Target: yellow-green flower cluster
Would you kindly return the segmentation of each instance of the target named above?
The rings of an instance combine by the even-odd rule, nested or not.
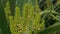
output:
[[[6,7],[4,8],[5,12],[5,15],[8,22],[9,19],[10,14],[11,16],[10,6],[9,2],[10,1],[6,2]]]
[[[37,34],[37,31],[39,31],[43,29],[44,29],[45,25],[44,27],[44,19],[40,24],[41,15],[40,14],[40,10],[38,4],[36,2],[36,6],[32,5],[32,1],[29,5],[29,3],[25,3],[23,7],[23,11],[22,9],[23,14],[22,17],[20,14],[21,10],[20,12],[21,7],[20,9],[17,5],[15,8],[15,15],[13,17],[11,14],[9,2],[6,3],[5,12],[6,18],[9,22],[10,26],[9,24],[10,28],[11,34],[32,34],[33,30],[35,34],[36,31],[36,34]]]

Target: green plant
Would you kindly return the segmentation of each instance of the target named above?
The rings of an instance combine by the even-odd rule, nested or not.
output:
[[[7,0],[0,0],[0,27],[1,31],[0,29],[1,33],[0,34],[10,34],[10,30],[5,17],[4,9],[6,1]]]
[[[0,11],[1,11],[1,14],[0,15],[3,17],[0,17],[0,21],[3,22],[1,23],[2,24],[2,26],[0,26],[1,27],[1,32],[2,32],[2,34],[56,34],[60,30],[60,23],[57,23],[57,22],[60,22],[60,18],[59,18],[60,13],[58,13],[57,11],[54,10],[55,7],[53,4],[50,0],[46,0],[46,2],[45,3],[47,4],[47,9],[46,9],[46,6],[44,6],[45,8],[44,8],[44,11],[42,11],[39,7],[39,5],[38,5],[38,0],[6,0],[6,3],[4,2],[4,4],[2,4],[0,2],[1,8],[0,8],[1,10]],[[56,22],[55,21],[53,25],[50,25],[50,22],[48,20],[51,19],[51,17],[54,17],[52,18],[53,20],[56,20]],[[58,6],[60,3],[59,2],[60,2],[60,0],[57,0],[56,6]],[[49,27],[46,28],[45,26],[46,26],[46,24],[47,24]],[[49,19],[45,20],[46,19],[46,17],[49,18]],[[52,20],[51,23],[53,23]],[[47,23],[45,22],[48,21]],[[6,28],[4,29],[4,27]],[[2,12],[2,11],[4,11]],[[2,21],[2,20],[4,20]],[[4,23],[2,24],[2,23]],[[7,26],[9,26],[7,27]],[[1,0],[2,1],[2,0]],[[59,1],[59,2],[58,2]],[[1,9],[2,8],[2,9]],[[2,15],[1,15],[2,14]],[[2,18],[3,18],[3,19]],[[46,23],[46,24],[45,23]],[[4,25],[3,25],[4,24]],[[48,24],[49,24],[49,25]],[[10,29],[10,30],[9,30]],[[10,33],[11,32],[11,33]]]
[[[44,4],[42,4],[42,7],[44,5],[44,8],[45,8],[44,12],[42,12],[43,13],[43,17],[42,18],[45,19],[45,22],[46,24],[45,25],[48,25],[49,27],[45,28],[43,31],[40,32],[40,34],[44,34],[45,33],[45,34],[56,34],[58,31],[57,30],[60,30],[60,24],[56,22],[60,22],[60,18],[59,18],[60,13],[57,11],[56,10],[58,10],[58,8],[56,8],[58,6],[60,7],[59,5],[60,5],[60,3],[59,4],[60,0],[59,0],[55,3],[55,5],[51,2],[51,0],[46,0],[46,2],[44,2]],[[47,8],[46,8],[46,5],[44,5],[44,4],[47,4]],[[55,21],[53,22],[54,19]],[[52,24],[52,25],[49,24]],[[53,17],[51,18],[51,17]],[[56,6],[55,5],[56,5]],[[46,19],[47,18],[47,19]],[[54,23],[54,24],[53,23]],[[56,24],[55,24],[56,23]],[[54,25],[55,24],[55,25]],[[52,26],[53,25],[53,26]]]
[[[41,16],[39,7],[38,6],[37,1],[35,7],[34,6],[31,1],[29,4],[29,2],[25,3],[23,7],[22,9],[21,7],[22,11],[22,17],[20,13],[21,12],[19,6],[16,6],[15,9],[15,15],[13,16],[11,15],[10,4],[9,6],[9,1],[7,1],[5,9],[5,14],[7,22],[9,22],[9,23],[11,34],[32,34],[33,31],[35,33],[33,34],[38,34],[36,33],[40,30],[43,30],[45,28],[44,24],[44,20],[42,20],[41,24],[39,23],[41,18],[40,16]],[[38,0],[34,0],[36,1]],[[35,9],[34,10],[34,8],[35,8]]]
[[[38,33],[42,34],[46,33],[44,34],[50,34],[48,33],[53,34],[55,33],[56,34],[58,30],[59,32],[60,30],[60,22],[56,23],[53,25],[47,28],[40,32]]]

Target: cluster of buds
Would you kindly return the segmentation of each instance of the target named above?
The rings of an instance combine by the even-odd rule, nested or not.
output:
[[[40,21],[41,17],[39,8],[37,2],[35,7],[32,3],[33,2],[29,3],[25,3],[22,10],[23,13],[21,17],[20,11],[21,13],[20,9],[22,9],[17,6],[15,8],[15,15],[13,17],[11,14],[9,2],[7,2],[6,5],[5,11],[6,19],[9,19],[8,20],[8,21],[10,25],[9,24],[10,28],[11,34],[32,34],[33,31],[35,33],[33,34],[37,34],[37,30],[38,31],[42,30],[45,26],[44,25],[44,19],[41,24]],[[10,10],[10,14],[9,12]],[[35,10],[36,10],[36,11],[35,12]],[[7,12],[8,12],[8,13],[7,14]],[[11,15],[8,15],[9,14]],[[7,18],[7,17],[8,17],[9,18]]]

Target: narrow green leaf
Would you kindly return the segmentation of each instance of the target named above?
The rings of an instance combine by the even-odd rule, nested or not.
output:
[[[47,28],[40,32],[38,33],[43,34],[48,34],[53,32],[58,31],[60,30],[60,21],[59,23],[55,23],[55,24]]]

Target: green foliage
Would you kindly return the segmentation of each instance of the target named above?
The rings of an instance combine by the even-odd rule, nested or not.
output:
[[[1,30],[0,34],[10,34],[10,31],[6,20],[4,10],[5,5],[6,1],[7,0],[0,0],[0,30],[1,28],[0,32]]]
[[[50,26],[42,31],[38,33],[43,34],[50,34],[48,33],[52,34],[53,32],[57,33],[54,31],[60,31],[60,22],[56,23],[54,25]]]
[[[51,0],[46,0],[46,4],[47,4],[47,9],[46,9],[46,6],[44,6],[45,8],[43,12],[40,8],[39,9],[38,0],[8,0],[6,1],[6,4],[2,4],[0,3],[0,5],[5,5],[3,7],[0,8],[1,9],[2,8],[2,10],[0,10],[2,15],[1,15],[2,17],[0,17],[0,19],[2,19],[2,20],[0,20],[2,22],[1,24],[3,23],[2,27],[0,26],[1,30],[0,30],[2,32],[2,34],[56,34],[57,31],[60,31],[60,23],[57,23],[57,22],[60,22],[60,18],[59,18],[60,13],[57,12],[57,11],[54,10],[55,7],[51,1]],[[46,26],[45,22],[46,23],[46,20],[45,19],[47,16],[49,19],[47,19],[47,22],[52,17],[53,20],[56,20],[56,22],[51,27],[50,22],[47,23],[47,25],[49,25],[49,27],[46,28],[45,26]],[[60,3],[59,2],[60,2],[60,0],[57,0],[57,3],[55,5],[58,6]],[[51,23],[53,23],[51,20]],[[8,26],[10,27],[8,28]],[[9,31],[9,29],[11,30]],[[2,21],[3,20],[3,22]],[[5,26],[3,27],[3,26]],[[4,28],[5,27],[5,29]],[[10,32],[12,32],[10,33]],[[2,0],[1,0],[2,1]],[[2,12],[3,11],[3,12]],[[41,17],[42,17],[42,18]],[[6,30],[7,30],[7,31]],[[6,32],[5,31],[6,31]]]
[[[6,18],[10,25],[9,24],[10,28],[11,34],[32,34],[33,31],[35,33],[33,34],[37,34],[37,31],[40,31],[44,29],[45,28],[44,21],[44,19],[41,23],[40,25],[40,22],[41,16],[39,7],[38,6],[37,1],[36,3],[35,10],[34,7],[32,4],[32,2],[30,3],[25,3],[22,10],[22,12],[23,12],[21,17],[20,12],[21,12],[19,7],[17,5],[15,8],[15,15],[13,16],[11,15],[10,4],[9,6],[9,1],[7,1],[6,4],[5,10],[5,14]]]

